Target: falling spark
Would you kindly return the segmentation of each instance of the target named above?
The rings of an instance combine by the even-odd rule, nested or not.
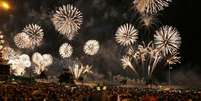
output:
[[[58,8],[58,11],[57,9],[55,15],[54,13],[52,18],[53,19],[51,19],[54,25],[56,30],[67,37],[70,41],[71,40],[78,34],[78,30],[79,30],[81,25],[83,21],[82,13],[75,7],[69,4],[67,6],[63,5],[63,6]]]
[[[121,45],[125,46],[132,45],[135,41],[136,43],[136,41],[138,37],[137,38],[138,32],[135,28],[135,27],[130,24],[125,24],[121,26],[120,26],[117,31],[115,35],[116,40],[118,44],[119,43]]]

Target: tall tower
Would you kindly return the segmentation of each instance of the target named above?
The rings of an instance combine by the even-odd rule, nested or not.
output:
[[[3,48],[4,48],[6,44],[5,43],[5,39],[3,34],[1,30],[0,32],[0,81],[4,81],[7,80],[10,74],[10,66],[8,65],[6,60],[2,58],[4,57],[2,56],[3,54]]]
[[[2,56],[3,54],[3,49],[5,45],[5,42],[3,33],[0,31],[0,64],[5,64],[5,61]]]

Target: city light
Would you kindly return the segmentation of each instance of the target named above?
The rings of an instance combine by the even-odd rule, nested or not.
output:
[[[5,10],[9,10],[10,8],[10,4],[8,2],[4,1],[0,1],[0,8]]]

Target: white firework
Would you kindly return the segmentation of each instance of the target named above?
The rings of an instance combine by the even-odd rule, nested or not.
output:
[[[43,64],[45,67],[51,65],[53,62],[53,58],[51,54],[43,54]]]
[[[148,14],[155,14],[160,11],[164,9],[166,7],[168,7],[170,2],[172,2],[172,0],[134,0],[134,3],[133,1],[135,9],[142,14],[145,14],[143,13]]]
[[[168,56],[167,57],[167,63],[170,65],[178,63],[180,63],[180,58],[182,58],[177,55],[180,54],[176,51],[174,52]]]
[[[2,58],[6,60],[8,60],[12,59],[16,56],[16,52],[14,51],[15,50],[10,47],[4,47],[2,50]]]
[[[26,54],[21,54],[23,55],[18,55],[13,59],[9,60],[9,62],[8,62],[11,66],[11,70],[14,75],[19,76],[23,76],[25,72],[25,69],[31,66],[31,64],[30,57]]]
[[[54,13],[52,18],[53,19],[51,19],[54,25],[56,30],[67,37],[70,40],[74,39],[73,38],[78,32],[83,21],[82,13],[75,7],[69,4],[65,6],[64,4],[62,7],[57,8],[55,15]]]
[[[136,43],[136,41],[138,37],[137,34],[138,36],[138,32],[135,28],[135,27],[130,24],[126,23],[128,24],[121,25],[118,29],[115,35],[115,36],[117,43],[119,43],[121,45],[125,46],[132,45],[135,41]]]
[[[36,52],[32,55],[32,59],[33,63],[38,64],[40,64],[41,61],[43,61],[43,58],[41,54],[37,52]]]
[[[164,55],[166,55],[170,53],[170,54],[174,52],[172,51],[177,51],[179,49],[181,42],[181,38],[179,33],[176,28],[169,26],[165,26],[161,27],[158,31],[157,29],[155,36],[154,34],[154,39],[155,43],[154,43],[157,49],[161,50]]]
[[[89,55],[93,55],[97,54],[98,50],[99,52],[100,45],[99,47],[99,42],[96,40],[88,40],[85,44],[83,49],[85,53],[85,54]]]
[[[127,67],[133,68],[131,61],[131,58],[127,56],[123,56],[123,58],[121,60],[122,65],[125,70]]]
[[[73,52],[73,49],[71,45],[67,43],[64,43],[60,46],[59,51],[59,52],[62,58],[67,58],[71,56]]]
[[[25,54],[23,54],[19,56],[20,63],[23,64],[24,67],[30,67],[31,65],[31,63],[29,55]]]
[[[74,65],[72,66],[67,67],[69,68],[72,74],[73,74],[75,79],[79,79],[82,75],[89,73],[92,73],[91,69],[92,67],[88,65],[86,65],[75,63],[76,64],[72,64]]]
[[[11,65],[11,70],[13,75],[18,76],[23,76],[25,73],[25,68],[19,64],[15,65]]]
[[[43,29],[41,28],[42,27],[36,24],[30,24],[26,26],[25,27],[23,30],[23,32],[27,34],[29,36],[32,47],[33,48],[41,45],[44,35]]]
[[[39,74],[43,71],[47,69],[46,67],[52,64],[53,62],[53,57],[49,54],[45,54],[41,55],[40,53],[36,52],[32,55],[32,59],[33,63],[37,66],[35,66],[34,71],[35,73]]]
[[[32,44],[31,45],[31,41],[29,37],[26,33],[22,32],[23,33],[19,33],[15,35],[14,39],[15,45],[19,48],[31,48]]]

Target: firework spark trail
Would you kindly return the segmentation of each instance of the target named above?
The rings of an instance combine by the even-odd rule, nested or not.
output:
[[[172,0],[134,0],[133,2],[134,6],[138,12],[142,13],[140,14],[145,14],[143,13],[148,14],[155,14],[160,11],[164,10],[165,7],[168,7],[170,2],[172,2]]]
[[[156,43],[154,43],[156,47],[157,48],[162,51],[163,55],[166,55],[170,53],[171,55],[175,50],[176,52],[179,48],[181,43],[181,38],[179,33],[176,28],[169,26],[165,26],[161,27],[158,31],[157,29],[155,36],[154,34],[154,42]]]
[[[64,5],[61,7],[60,7],[57,9],[55,15],[54,13],[52,18],[53,19],[51,19],[54,25],[56,30],[67,37],[70,41],[71,40],[78,34],[78,30],[79,30],[81,25],[83,21],[82,13],[75,7],[69,4],[68,5]]]
[[[88,40],[85,44],[83,50],[85,53],[85,54],[90,55],[94,55],[98,53],[100,46],[99,47],[99,42],[96,40]]]
[[[127,56],[123,56],[123,58],[121,60],[122,65],[125,70],[127,67],[128,67],[132,69],[136,74],[136,75],[140,76],[139,75],[134,66],[133,66],[131,62],[131,58]]]
[[[115,36],[117,43],[121,44],[119,45],[127,46],[132,45],[135,41],[136,43],[136,41],[138,37],[137,34],[138,36],[138,32],[135,28],[135,27],[130,24],[127,23],[127,24],[122,25],[118,28],[116,33]]]
[[[136,70],[143,69],[142,71],[143,73],[141,74],[145,75],[144,72],[146,69],[147,71],[148,77],[151,77],[153,73],[153,72],[159,63],[167,62],[165,63],[169,64],[171,63],[175,63],[179,62],[179,58],[177,57],[178,53],[170,54],[169,54],[168,58],[167,56],[163,56],[160,52],[159,49],[155,48],[153,43],[151,42],[147,45],[145,45],[144,41],[142,45],[139,45],[135,48],[130,47],[127,52],[127,53],[121,60],[123,68],[126,69],[127,67],[131,68],[134,72],[139,74],[140,73]],[[172,62],[169,62],[170,61]]]
[[[73,53],[73,48],[70,44],[66,43],[64,43],[60,46],[59,50],[59,54],[60,54],[62,58],[66,58],[70,57]]]
[[[149,64],[152,66],[150,66],[151,68],[149,72],[148,70],[148,75],[150,78],[152,74],[155,69],[157,64],[158,64],[161,57],[158,55],[157,55],[152,59],[154,60],[153,64]]]
[[[78,79],[83,75],[90,73],[92,73],[91,69],[92,67],[88,65],[78,64],[80,63],[77,63],[73,64],[74,65],[68,67],[73,75],[74,75],[75,79]]]
[[[175,51],[171,54],[172,55],[167,56],[167,63],[171,65],[172,64],[180,63],[180,58],[182,58],[178,56],[179,54],[179,52]]]
[[[25,27],[23,30],[23,32],[27,34],[29,36],[32,47],[33,48],[34,48],[41,45],[42,39],[43,41],[44,33],[42,28],[40,28],[42,27],[36,24],[30,24],[26,26]]]

